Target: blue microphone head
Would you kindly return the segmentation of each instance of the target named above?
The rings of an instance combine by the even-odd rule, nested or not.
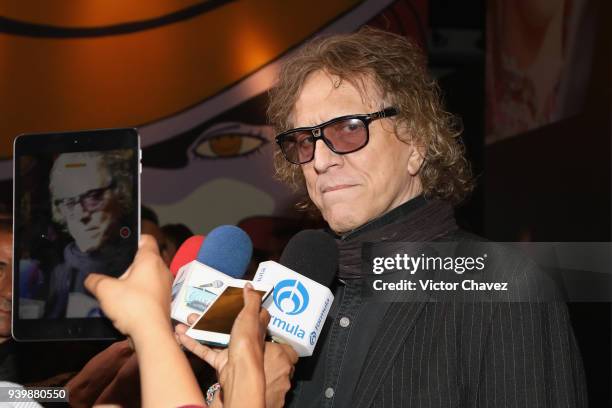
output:
[[[197,260],[202,263],[234,278],[239,279],[243,277],[251,258],[253,250],[253,246],[250,238],[243,230],[235,226],[229,225],[222,225],[212,230],[206,237],[197,255]]]

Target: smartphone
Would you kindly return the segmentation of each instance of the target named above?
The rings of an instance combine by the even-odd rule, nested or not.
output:
[[[104,316],[97,301],[84,286],[84,280],[91,271],[117,277],[124,273],[136,253],[140,231],[140,143],[136,129],[107,129],[87,131],[20,135],[14,141],[14,246],[12,330],[14,338],[21,341],[92,339],[115,339],[121,336]]]
[[[226,286],[219,296],[211,303],[201,316],[188,330],[186,334],[202,343],[219,347],[225,347],[229,344],[231,331],[236,318],[244,306],[243,291],[243,287],[245,282],[240,286]],[[259,284],[254,284],[254,289],[262,296],[262,303],[268,296],[272,290],[271,286]],[[232,285],[238,285],[237,282]]]

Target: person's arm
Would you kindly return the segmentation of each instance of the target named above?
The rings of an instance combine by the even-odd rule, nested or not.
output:
[[[117,404],[124,408],[137,407],[141,407],[142,403],[140,393],[140,382],[139,369],[137,356],[134,352],[132,355],[117,373],[110,384],[100,393],[95,401],[95,404]]]
[[[264,357],[265,391],[266,408],[282,408],[285,403],[286,396],[291,388],[291,379],[298,359],[298,355],[292,347],[286,344],[282,344],[266,342],[264,348]],[[175,329],[178,338],[182,345],[196,356],[203,360],[208,362],[211,366],[215,367],[214,362],[208,361],[205,357],[211,350],[185,334],[189,326],[182,324],[178,324]],[[199,318],[200,314],[190,314],[187,321],[192,325]],[[227,350],[212,350],[223,359],[227,359]]]
[[[236,319],[233,325],[228,349],[218,350],[209,348],[186,336],[184,326],[177,332],[180,342],[187,348],[217,370],[222,392],[221,398],[224,407],[231,408],[244,405],[244,401],[249,401],[249,407],[258,408],[266,407],[266,376],[264,370],[264,340],[266,330],[270,317],[267,311],[261,308],[261,297],[253,290],[251,285],[247,283],[244,289],[245,306]]]
[[[222,387],[224,406],[230,408],[241,406],[245,401],[249,401],[252,408],[265,408],[265,382],[263,349],[266,330],[270,317],[267,311],[261,307],[261,298],[253,289],[251,284],[247,283],[244,288],[244,307],[237,317],[232,327],[227,364],[220,369],[219,381]]]
[[[204,405],[204,399],[185,356],[174,339],[169,317],[170,313],[171,275],[160,257],[156,242],[151,236],[142,235],[139,245],[139,249],[132,265],[119,279],[97,274],[90,274],[85,281],[85,286],[99,301],[104,312],[118,330],[132,338],[136,351],[140,369],[142,400],[144,407],[176,407],[184,405]]]
[[[175,407],[197,403],[203,406],[203,397],[194,376],[191,368],[184,354],[175,341],[170,322],[160,322],[144,325],[143,329],[135,331],[132,337],[137,353],[137,358],[140,372],[142,400],[143,406],[150,407]]]
[[[92,358],[65,386],[69,391],[71,407],[91,407],[103,390],[113,379],[119,371],[132,355],[133,351],[130,347],[127,340],[116,342]]]

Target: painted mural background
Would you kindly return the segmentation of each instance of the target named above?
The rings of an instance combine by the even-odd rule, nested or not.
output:
[[[297,197],[272,177],[273,134],[265,119],[266,91],[273,83],[280,60],[306,40],[320,33],[350,32],[365,24],[377,26],[412,37],[423,46],[426,42],[424,24],[427,19],[427,1],[354,0],[326,1],[284,1],[276,0],[206,1],[184,0],[173,2],[158,0],[141,3],[97,0],[78,5],[67,2],[54,3],[6,2],[0,4],[0,110],[0,182],[8,192],[12,174],[12,139],[22,133],[133,126],[139,128],[143,149],[142,201],[157,212],[162,223],[184,223],[197,233],[203,233],[220,224],[235,224],[245,218],[260,215],[296,216],[292,207]]]
[[[487,54],[486,89],[487,93],[486,114],[486,142],[491,143],[541,127],[579,113],[583,106],[590,73],[596,27],[596,0],[489,0],[487,10]]]

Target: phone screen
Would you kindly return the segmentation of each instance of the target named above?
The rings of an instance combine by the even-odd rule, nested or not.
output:
[[[192,329],[220,333],[230,335],[234,321],[244,306],[243,292],[243,288],[228,286],[196,323]],[[262,297],[267,293],[263,291],[256,290]]]

